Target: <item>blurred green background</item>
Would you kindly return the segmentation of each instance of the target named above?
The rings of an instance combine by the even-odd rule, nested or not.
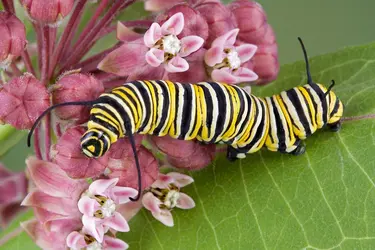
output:
[[[363,44],[375,41],[375,31],[374,27],[375,19],[375,1],[365,0],[360,1],[344,0],[285,0],[281,1],[271,0],[259,0],[258,2],[262,4],[268,15],[269,21],[274,28],[276,33],[279,48],[280,64],[290,63],[302,59],[302,53],[296,38],[300,36],[303,38],[308,50],[309,56],[317,55],[335,51],[346,46]],[[17,145],[0,158],[9,168],[19,170],[24,168],[24,161],[27,154],[31,154],[31,150],[26,147],[26,131],[18,136],[18,140],[22,135],[22,138]],[[142,15],[142,5],[140,2],[136,7],[122,16],[127,18],[136,17]],[[11,145],[14,138],[14,134],[9,134],[8,140],[0,137],[0,149],[5,149]]]

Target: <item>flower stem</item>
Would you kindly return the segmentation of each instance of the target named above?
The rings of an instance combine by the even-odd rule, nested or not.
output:
[[[107,26],[113,19],[116,15],[118,10],[127,6],[136,1],[132,0],[122,1],[124,0],[119,0],[114,3],[103,17],[87,35],[77,46],[73,46],[76,48],[70,53],[72,55],[66,59],[66,63],[61,67],[62,71],[69,69],[71,65],[77,64],[85,54],[92,46],[94,44],[93,41],[99,33],[103,27]]]
[[[21,55],[26,67],[27,71],[34,75],[35,77],[35,71],[31,62],[30,56],[26,48],[22,53]]]
[[[10,240],[18,236],[23,232],[23,228],[19,226],[19,227],[16,228],[12,231],[3,236],[0,240],[0,247],[4,245]]]
[[[83,72],[84,71],[86,72],[96,70],[97,64],[107,55],[111,52],[116,49],[122,45],[122,43],[117,43],[116,45],[111,48],[105,50],[95,55],[90,57],[83,61],[73,66],[73,68],[81,68]]]
[[[107,5],[108,4],[108,0],[102,0],[99,5],[94,14],[91,18],[89,22],[87,24],[85,28],[80,35],[77,40],[77,42],[75,45],[75,46],[79,46],[80,44],[89,33],[91,31],[99,17],[100,16]]]
[[[23,74],[22,73],[18,68],[17,66],[13,61],[10,66],[12,70],[13,75],[19,76]]]
[[[34,146],[35,154],[38,159],[42,160],[42,155],[39,141],[40,129],[41,128],[36,128],[34,134]]]
[[[48,26],[42,26],[41,29],[43,33],[42,34],[42,42],[41,55],[42,59],[41,64],[41,80],[44,85],[47,85],[48,83],[48,73],[50,50],[50,27]]]
[[[3,5],[5,10],[14,14],[15,12],[14,3],[13,5],[13,0],[2,0]]]
[[[79,19],[80,14],[85,5],[87,1],[88,0],[80,0],[77,4],[67,25],[65,28],[60,40],[57,46],[57,48],[54,52],[49,72],[49,77],[50,79],[53,75],[55,68],[61,57],[63,52],[69,44],[73,36],[71,33],[74,30],[73,27]]]
[[[46,119],[45,126],[45,137],[44,135],[45,143],[45,158],[48,161],[52,160],[50,158],[51,139],[51,114],[48,114],[45,119]]]
[[[42,56],[39,55],[42,55],[41,50],[42,52],[42,42],[43,38],[42,33],[39,26],[37,24],[33,23],[33,26],[36,34],[37,40],[37,50],[39,57],[38,55],[38,61],[39,71],[41,71],[42,63]]]

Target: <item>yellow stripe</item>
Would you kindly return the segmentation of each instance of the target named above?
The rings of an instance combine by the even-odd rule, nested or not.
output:
[[[236,124],[238,116],[239,110],[239,99],[237,93],[238,92],[234,90],[234,88],[228,85],[224,85],[224,87],[228,90],[229,94],[230,100],[232,103],[233,109],[233,113],[232,122],[229,127],[229,128],[222,136],[223,139],[228,140],[230,139],[230,135],[231,137],[234,133],[236,129]]]
[[[137,107],[136,108],[136,113],[138,116],[135,130],[137,131],[141,125],[142,120],[141,117],[143,116],[143,112],[144,112],[141,106],[141,104],[138,97],[133,93],[130,89],[122,87],[119,87],[118,89],[122,89],[124,91],[131,96],[136,103]],[[133,103],[132,105],[134,106]],[[117,88],[115,90],[114,88],[115,91]]]
[[[261,138],[257,147],[254,148],[249,150],[249,153],[252,153],[258,151],[264,144],[266,140],[267,137],[268,139],[269,124],[269,120],[270,122],[268,111],[268,107],[264,99],[260,98],[258,98],[261,104],[260,104],[261,106],[263,102],[264,108],[264,118],[266,122],[266,123],[263,128],[263,133]]]
[[[172,126],[173,123],[176,118],[175,116],[176,112],[176,92],[175,88],[176,86],[170,81],[165,81],[168,87],[169,100],[170,102],[168,115],[165,122],[167,123],[167,126],[165,126],[164,131],[160,131],[161,136],[165,136],[169,131]]]
[[[115,119],[109,114],[100,108],[100,106],[96,106],[91,109],[90,114],[95,115],[100,114],[104,116],[105,117],[99,116],[95,116],[99,119],[108,123],[117,128],[119,132],[119,136],[122,137],[124,136],[123,132],[122,127],[118,120]]]
[[[192,132],[190,137],[188,137],[188,140],[191,140],[197,137],[197,135],[202,125],[203,125],[203,128],[206,128],[206,134],[208,133],[208,129],[206,125],[205,118],[206,120],[206,115],[201,116],[203,115],[201,114],[207,114],[206,111],[206,107],[203,103],[204,97],[203,89],[200,86],[196,85],[192,85],[193,87],[196,98],[196,110],[195,114],[191,114],[196,116],[195,117],[196,119],[195,123],[195,127]]]
[[[310,111],[311,109],[311,122],[313,126],[314,129],[315,130],[310,132],[314,133],[317,128],[316,119],[316,114],[314,106],[309,94],[306,89],[302,87],[298,87],[298,88],[305,98],[306,99],[309,106]],[[307,115],[310,115],[310,113],[307,112]]]
[[[110,138],[109,138],[111,143],[112,143],[116,142],[118,138],[116,134],[103,126],[92,121],[89,121],[87,125],[89,130],[94,129],[92,128],[96,128],[100,130],[104,131],[108,134]]]
[[[157,104],[154,90],[152,84],[148,81],[143,81],[147,86],[150,94],[151,96],[153,108],[153,113],[151,118],[150,116],[151,126],[146,133],[151,134],[156,127],[156,123],[157,109]],[[150,124],[148,122],[147,127],[148,128]]]
[[[295,141],[295,137],[294,135],[292,122],[285,106],[280,95],[276,95],[276,99],[280,108],[281,108],[282,112],[287,123],[288,129],[288,131],[285,131],[285,136],[289,136],[290,138],[291,145],[286,145],[287,148],[293,145]]]
[[[238,141],[238,145],[241,147],[245,146],[247,144],[245,143],[246,139],[250,137],[250,131],[254,124],[255,118],[256,109],[258,108],[254,99],[255,98],[257,98],[250,95],[251,104],[251,106],[249,102],[249,108],[251,108],[251,113],[250,118],[246,125],[245,131],[241,137]]]
[[[129,98],[124,94],[118,90],[113,90],[112,93],[118,94],[127,104],[131,109],[132,111],[133,116],[134,114],[134,120],[135,120],[134,122],[135,124],[139,122],[139,119],[136,107],[133,104]]]

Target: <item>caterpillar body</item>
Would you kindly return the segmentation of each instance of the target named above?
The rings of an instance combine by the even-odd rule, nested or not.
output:
[[[264,146],[270,150],[285,153],[300,154],[305,150],[300,142],[327,124],[334,129],[338,128],[343,109],[342,103],[332,91],[328,91],[323,85],[313,83],[291,89],[270,97],[262,98],[249,94],[240,87],[216,82],[202,82],[194,84],[184,84],[176,82],[157,80],[148,81],[132,81],[114,89],[109,93],[102,94],[91,109],[87,132],[82,136],[81,145],[84,153],[89,157],[100,157],[107,151],[112,143],[125,136],[127,132],[160,136],[168,135],[175,139],[188,140],[196,139],[204,143],[224,143],[229,145],[228,154],[228,159],[242,158],[248,153],[254,153]]]
[[[304,153],[306,147],[300,142],[320,129],[327,126],[336,131],[340,129],[344,106],[332,90],[335,81],[327,88],[321,84],[312,82],[307,54],[302,40],[298,38],[302,48],[306,65],[307,79],[307,84],[284,91],[279,94],[264,98],[255,96],[236,86],[215,82],[201,82],[194,84],[186,84],[162,80],[134,81],[125,84],[99,96],[97,100],[55,104],[44,111],[36,121],[30,131],[28,138],[28,143],[30,147],[31,135],[42,118],[53,109],[57,107],[71,105],[92,105],[86,133],[81,137],[81,147],[84,154],[89,157],[99,157],[106,153],[112,144],[122,137],[128,136],[130,140],[137,166],[139,191],[137,198],[131,200],[138,200],[141,194],[141,174],[133,136],[134,133],[162,136],[168,135],[174,138],[184,140],[191,140],[195,139],[203,143],[224,143],[228,145],[227,156],[229,160],[244,158],[246,154],[255,152],[266,146],[269,150],[298,155]]]

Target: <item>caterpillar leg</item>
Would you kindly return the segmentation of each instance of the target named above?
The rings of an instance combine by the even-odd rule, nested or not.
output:
[[[294,150],[289,153],[289,154],[296,155],[296,156],[301,155],[305,153],[306,149],[305,145],[304,145],[300,140],[297,146]]]
[[[334,123],[326,125],[330,128],[331,131],[336,132],[340,130],[341,128],[341,122],[340,120]]]
[[[233,147],[228,145],[227,150],[227,154],[226,156],[228,160],[233,162],[237,160],[237,159],[241,159],[246,157],[246,154],[244,153],[239,152],[238,150]]]

